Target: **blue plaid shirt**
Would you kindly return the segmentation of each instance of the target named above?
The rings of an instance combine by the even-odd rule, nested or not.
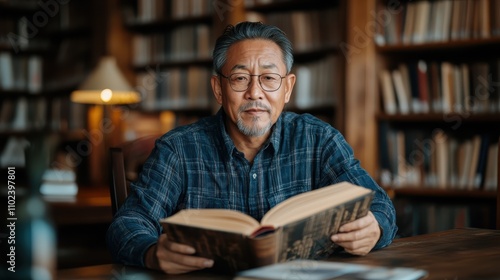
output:
[[[274,126],[270,137],[255,157],[253,164],[247,161],[242,153],[238,151],[225,130],[224,114],[221,109],[215,116],[205,118],[194,124],[177,128],[157,139],[155,148],[145,164],[137,182],[131,185],[131,193],[116,215],[108,231],[107,240],[112,255],[115,261],[129,265],[144,266],[144,255],[148,248],[156,242],[162,230],[159,220],[185,208],[224,208],[238,210],[260,220],[269,209],[289,197],[338,182],[347,181],[376,191],[371,208],[384,233],[375,248],[381,248],[390,244],[396,233],[395,210],[388,196],[367,173],[353,156],[353,151],[339,132],[331,126],[308,114],[300,115],[288,112],[283,112]]]

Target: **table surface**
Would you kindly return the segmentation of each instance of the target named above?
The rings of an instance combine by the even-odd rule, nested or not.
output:
[[[48,203],[52,219],[58,225],[79,225],[105,223],[110,223],[112,219],[111,201],[110,199],[109,188],[106,186],[94,186],[90,187],[86,186],[79,187],[78,195],[72,196],[44,196],[44,200]]]
[[[464,229],[456,229],[405,238],[395,239],[393,243],[386,248],[372,252],[366,256],[354,256],[347,254],[341,254],[331,257],[329,261],[343,262],[394,267],[410,267],[424,269],[430,273],[426,279],[500,279],[500,230],[466,228]],[[198,272],[181,275],[167,275],[154,271],[115,264],[102,265],[62,270],[58,272],[58,279],[232,279],[232,276],[216,275],[204,272]]]

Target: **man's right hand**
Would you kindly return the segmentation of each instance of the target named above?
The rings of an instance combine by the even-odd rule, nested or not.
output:
[[[213,260],[200,257],[192,256],[195,252],[195,249],[189,246],[168,241],[166,234],[161,234],[158,240],[158,243],[150,247],[146,253],[145,259],[145,263],[148,268],[160,270],[168,274],[179,274],[211,267],[213,266]]]

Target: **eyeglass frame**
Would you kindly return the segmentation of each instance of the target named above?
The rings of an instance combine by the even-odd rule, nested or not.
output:
[[[285,74],[285,76],[281,76],[280,74],[276,73],[267,73],[257,74],[237,73],[233,73],[228,76],[226,76],[223,74],[219,72],[218,74],[219,76],[227,79],[232,90],[236,91],[237,92],[242,92],[247,91],[250,87],[252,80],[249,81],[246,89],[242,90],[236,90],[232,87],[230,78],[232,75],[239,74],[243,74],[252,77],[256,76],[258,79],[259,85],[263,91],[269,92],[273,92],[278,91],[281,87],[284,78],[285,79],[288,75],[289,74]],[[274,74],[279,76],[280,78],[280,85],[274,90],[268,90],[264,89],[260,80],[261,75],[268,75],[270,74]]]

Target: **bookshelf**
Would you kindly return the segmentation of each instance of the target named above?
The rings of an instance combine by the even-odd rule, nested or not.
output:
[[[42,134],[54,134],[62,148],[67,147],[74,150],[77,143],[85,140],[86,116],[86,106],[70,103],[69,94],[82,80],[90,67],[92,31],[88,21],[85,16],[89,11],[88,5],[83,1],[75,1],[63,4],[55,3],[50,4],[27,0],[25,1],[0,1],[0,133],[1,137],[0,150],[2,161],[2,169],[13,165],[21,170],[24,166],[24,151],[23,146],[29,138]],[[26,183],[20,179],[19,184]]]
[[[131,50],[130,67],[134,75],[136,89],[142,93],[143,99],[138,110],[134,110],[129,126],[125,128],[125,140],[132,140],[145,135],[163,133],[176,126],[193,122],[198,119],[212,114],[214,110],[211,100],[211,90],[209,82],[211,74],[211,49],[214,43],[213,6],[210,1],[191,1],[127,0],[120,3],[121,12],[125,29],[131,36]]]
[[[377,148],[369,154],[374,158],[372,173],[383,186],[394,195],[402,234],[410,235],[463,226],[494,228],[496,203],[498,162],[497,161],[500,120],[500,89],[497,82],[500,78],[500,57],[496,50],[500,47],[499,24],[496,15],[500,10],[500,1],[450,1],[446,0],[430,1],[401,1],[398,6],[389,1],[378,0],[373,2],[369,8],[376,16],[370,50],[374,52],[366,56],[377,66],[365,86],[374,86],[373,126],[377,136]]]

